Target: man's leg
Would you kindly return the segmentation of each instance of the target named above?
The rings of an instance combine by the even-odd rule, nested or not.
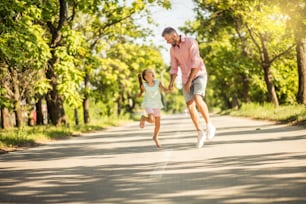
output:
[[[204,144],[206,137],[206,135],[204,131],[203,131],[201,126],[200,123],[197,111],[195,106],[195,102],[192,100],[188,102],[187,103],[187,108],[189,112],[191,118],[196,128],[198,133],[197,142],[197,148],[201,148]]]
[[[199,131],[202,130],[201,125],[200,127],[199,119],[195,105],[194,101],[192,100],[190,101],[189,101],[186,103],[187,107],[188,110],[191,118],[193,122],[196,129],[197,130]]]
[[[194,100],[199,112],[200,112],[206,123],[207,125],[210,122],[209,113],[207,105],[203,99],[204,98],[200,95],[195,95],[194,98]]]
[[[207,133],[208,139],[212,139],[215,135],[216,129],[212,123],[210,122],[209,113],[207,105],[203,99],[201,95],[195,95],[194,98],[196,105],[199,111],[203,117],[206,122]]]

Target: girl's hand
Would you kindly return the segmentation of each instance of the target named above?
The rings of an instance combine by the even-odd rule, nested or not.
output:
[[[172,84],[171,82],[168,87],[168,90],[169,92],[173,90],[174,86],[173,82]]]
[[[164,91],[166,93],[167,93],[171,92],[169,88],[165,88]]]

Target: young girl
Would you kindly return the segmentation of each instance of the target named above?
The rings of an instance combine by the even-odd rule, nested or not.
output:
[[[142,115],[141,117],[140,124],[140,128],[144,128],[145,122],[154,123],[155,123],[155,127],[153,137],[153,139],[155,143],[158,148],[161,147],[158,140],[158,136],[160,128],[160,110],[163,106],[161,99],[161,95],[160,90],[167,92],[167,90],[162,84],[159,80],[155,79],[155,74],[153,70],[151,69],[147,69],[142,72],[143,73],[138,75],[138,77],[140,88],[141,93],[137,95],[140,96],[144,93],[145,93],[142,105],[142,108],[144,108],[148,115],[146,116]]]

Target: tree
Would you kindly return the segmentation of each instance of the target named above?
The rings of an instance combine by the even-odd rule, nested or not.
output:
[[[101,59],[101,65],[100,69],[96,70],[96,73],[93,78],[92,84],[95,89],[96,97],[105,104],[105,109],[101,110],[103,114],[110,115],[114,114],[119,115],[133,112],[137,100],[136,96],[139,92],[139,88],[137,74],[142,72],[145,68],[152,68],[156,70],[157,75],[160,75],[165,66],[160,53],[157,48],[143,45],[135,45],[127,42],[122,44],[115,44],[108,49],[105,59]],[[103,93],[102,95],[98,93]]]
[[[17,124],[22,122],[22,113],[21,102],[28,106],[35,102],[41,123],[41,104],[44,98],[46,99],[49,118],[53,125],[58,125],[66,120],[63,103],[67,102],[71,107],[78,108],[83,101],[85,123],[89,121],[89,100],[91,87],[89,82],[96,71],[108,59],[105,55],[107,49],[118,44],[128,42],[134,44],[133,40],[137,38],[144,38],[147,31],[135,23],[135,16],[149,14],[148,5],[169,6],[171,1],[155,0],[151,1],[137,0],[131,1],[119,0],[101,1],[92,0],[86,1],[62,0],[41,1],[37,0],[9,1],[0,3],[0,33],[0,66],[1,74],[0,102],[1,108],[6,112],[15,110],[17,117]],[[127,68],[122,60],[111,57],[114,61],[113,65],[122,65]],[[84,16],[89,18],[89,23],[82,21]],[[105,89],[105,94],[111,93],[112,89]],[[122,92],[121,97],[126,93]],[[7,114],[1,114],[2,117]]]
[[[40,10],[38,6],[38,2],[27,1],[21,2],[17,1],[2,2],[0,6],[1,14],[0,58],[1,70],[1,85],[4,89],[1,95],[1,101],[7,101],[1,104],[1,108],[5,110],[7,118],[9,114],[7,110],[13,109],[16,120],[16,125],[19,127],[24,124],[23,114],[25,111],[22,102],[27,100],[28,102],[35,94],[35,89],[41,85],[41,83],[47,83],[42,80],[37,80],[38,73],[40,73],[44,68],[49,55],[49,50],[41,34],[44,33],[42,27],[33,23],[40,18]],[[6,123],[3,127],[7,127],[6,118],[1,121]]]
[[[274,82],[273,73],[271,69],[272,64],[290,51],[293,46],[293,41],[289,33],[286,32],[285,27],[286,20],[283,16],[278,7],[268,4],[265,2],[243,1],[232,1],[220,2],[210,0],[200,1],[202,2],[195,1],[198,5],[197,12],[198,14],[197,21],[193,30],[197,32],[200,37],[198,38],[204,37],[208,42],[212,42],[215,40],[220,41],[220,37],[224,36],[224,32],[230,34],[232,37],[231,41],[236,42],[237,39],[240,39],[241,57],[246,57],[250,59],[250,61],[254,60],[259,64],[263,71],[266,88],[268,95],[269,101],[273,102],[275,106],[279,106],[279,102]]]
[[[91,91],[90,84],[95,84],[100,83],[93,77],[93,73],[101,69],[105,70],[108,67],[112,67],[113,69],[128,70],[129,66],[124,65],[121,61],[125,61],[126,56],[110,56],[106,54],[110,47],[121,46],[119,45],[128,42],[128,44],[136,39],[143,39],[148,35],[148,31],[144,29],[141,25],[137,25],[135,19],[141,17],[145,17],[149,18],[150,14],[149,6],[160,6],[166,8],[170,8],[170,1],[150,1],[148,2],[140,0],[135,1],[106,1],[102,2],[97,9],[88,8],[85,12],[87,14],[82,14],[77,18],[81,20],[76,25],[77,29],[83,33],[89,45],[89,57],[85,60],[83,68],[85,73],[84,80],[84,92],[83,104],[84,122],[88,123],[90,118],[89,113],[89,100]],[[99,92],[104,96],[108,95],[108,92],[113,93],[112,91],[114,87],[105,86],[106,88],[102,88],[103,92]],[[123,96],[125,86],[122,85],[126,82],[122,82],[120,86],[123,86],[121,90],[122,94],[118,98],[117,103],[119,104],[123,101]],[[118,105],[118,112],[120,115],[121,109],[121,105]],[[108,75],[112,75],[114,73],[111,68]],[[104,58],[101,62],[100,58]],[[108,58],[112,58],[111,62]],[[103,65],[103,69],[99,67]],[[105,101],[106,104],[110,103]]]
[[[282,8],[282,11],[290,17],[288,25],[289,29],[293,30],[295,38],[296,48],[296,57],[299,76],[298,77],[299,84],[298,88],[297,99],[298,102],[306,105],[306,6],[305,1],[301,0],[285,0],[279,1],[279,0],[275,2]]]

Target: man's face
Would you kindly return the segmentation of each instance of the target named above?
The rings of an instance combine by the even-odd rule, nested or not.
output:
[[[164,38],[168,44],[172,44],[170,45],[175,46],[177,43],[177,35],[174,33],[169,33],[171,34],[166,34],[165,33]]]

